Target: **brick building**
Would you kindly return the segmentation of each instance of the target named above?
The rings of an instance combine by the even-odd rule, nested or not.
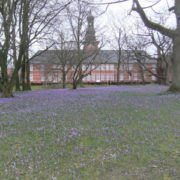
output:
[[[82,71],[85,71],[88,67],[89,71],[88,75],[83,78],[83,82],[88,83],[100,83],[117,82],[117,78],[121,83],[135,82],[139,83],[142,82],[156,82],[156,77],[152,75],[156,73],[156,61],[152,60],[144,60],[144,67],[136,61],[134,57],[130,55],[132,53],[128,51],[123,51],[120,65],[118,70],[118,55],[117,51],[111,50],[100,50],[94,59],[93,63],[89,64],[88,59],[82,62]],[[31,61],[30,70],[30,81],[33,83],[60,83],[62,79],[61,65],[56,55],[55,50],[49,50],[36,57]],[[87,16],[88,26],[86,32],[85,40],[84,45],[84,49],[87,51],[94,51],[98,49],[98,42],[96,39],[94,25],[94,18],[91,13]],[[66,77],[67,82],[72,82],[73,66],[68,73]],[[119,78],[116,76],[119,75]],[[74,50],[71,51],[74,52]]]

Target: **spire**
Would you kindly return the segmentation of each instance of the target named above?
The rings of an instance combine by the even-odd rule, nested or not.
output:
[[[87,17],[88,26],[87,27],[86,31],[85,40],[84,45],[85,43],[85,48],[90,49],[87,47],[91,47],[91,50],[93,46],[93,49],[97,49],[98,43],[98,41],[96,39],[94,25],[94,16],[93,16],[91,11],[90,11]]]

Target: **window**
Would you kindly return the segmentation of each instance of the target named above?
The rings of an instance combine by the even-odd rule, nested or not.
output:
[[[100,80],[100,74],[97,74],[96,76],[96,80]]]
[[[82,65],[82,70],[85,71],[86,69],[86,65]]]
[[[91,76],[93,82],[94,80],[95,82],[95,74],[94,74]]]
[[[33,71],[33,65],[30,65],[30,71]]]
[[[124,75],[122,74],[120,74],[120,80],[123,81],[124,79]]]
[[[61,82],[62,77],[62,74],[58,74],[57,78],[59,82],[60,80]]]
[[[30,75],[30,81],[33,81],[33,75]]]
[[[124,71],[122,70],[124,70],[124,66],[122,65],[120,65],[120,70]]]
[[[108,64],[106,64],[106,70],[109,71],[110,69],[110,65]]]
[[[110,75],[108,74],[106,74],[106,80],[109,81],[110,79]]]
[[[129,70],[132,70],[133,68],[133,64],[129,64]]]
[[[101,74],[101,80],[104,81],[105,79],[105,75],[103,74]]]
[[[93,70],[97,68],[95,67],[97,66],[93,65],[91,66],[91,70]]]
[[[155,65],[157,64],[152,64],[152,70],[155,71],[156,71],[157,66]]]
[[[133,78],[136,82],[138,79],[137,73],[135,73],[133,77]]]
[[[91,75],[88,75],[86,78],[87,81],[91,81]]]
[[[53,69],[57,69],[57,65],[53,65],[52,67]]]
[[[97,66],[96,70],[101,70],[101,66],[99,66],[101,65]]]
[[[45,66],[43,65],[41,65],[40,68],[41,71],[44,71],[45,70]]]
[[[110,80],[113,81],[114,81],[114,74],[111,74],[110,76]]]
[[[113,71],[114,69],[114,65],[112,64],[109,65],[109,70]]]
[[[41,77],[41,81],[45,81],[45,76],[42,75]]]
[[[87,81],[87,76],[83,78],[83,81]]]
[[[52,81],[53,80],[53,76],[51,75],[49,75],[48,78],[49,81]]]
[[[60,69],[61,67],[61,65],[57,65],[57,69]]]
[[[102,64],[101,66],[101,70],[104,71],[105,69],[105,64]]]
[[[56,83],[58,82],[58,77],[56,76],[53,77],[53,82]]]
[[[152,76],[152,80],[155,81],[156,79],[156,77],[154,76]]]

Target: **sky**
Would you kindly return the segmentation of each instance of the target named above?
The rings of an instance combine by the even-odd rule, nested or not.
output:
[[[95,19],[96,34],[99,41],[102,37],[105,40],[109,39],[109,40],[113,39],[112,28],[112,27],[114,23],[120,26],[125,27],[127,28],[130,33],[135,32],[137,28],[136,24],[138,23],[136,22],[142,23],[141,27],[143,31],[143,24],[138,14],[134,12],[131,12],[132,4],[132,0],[130,0],[126,2],[109,5],[107,10],[100,16]],[[156,22],[159,22],[161,16],[161,19],[166,19],[165,25],[172,28],[175,27],[175,18],[172,12],[171,14],[167,9],[173,6],[174,2],[174,0],[140,0],[142,7],[146,7],[153,4],[158,1],[160,2],[152,8],[154,9],[150,8],[146,9],[146,14],[147,12],[149,18]],[[116,0],[94,0],[94,2],[98,3],[105,2],[111,2]],[[105,10],[107,6],[97,6],[101,9],[100,10],[104,11]],[[103,49],[109,49],[111,48],[107,42]],[[41,46],[41,50],[42,49],[46,47]],[[156,13],[154,12],[158,12],[158,14]],[[39,48],[38,45],[37,48]]]
[[[141,26],[140,26],[142,30],[144,29],[144,25],[143,25],[142,21],[139,16],[136,12],[131,12],[132,4],[132,0],[129,0],[128,2],[113,4],[109,6],[106,12],[102,16],[97,18],[95,22],[95,25],[100,26],[104,29],[105,26],[107,29],[105,33],[104,33],[107,38],[112,38],[112,27],[114,23],[120,26],[125,27],[131,34],[133,30],[133,32],[136,33],[137,25],[136,27],[137,22],[142,24]],[[168,11],[169,8],[173,6],[174,2],[173,0],[140,0],[140,2],[143,7],[147,7],[159,1],[159,3],[154,6],[152,7],[154,8],[149,8],[145,9],[145,11],[148,15],[149,18],[155,22],[159,22],[163,20],[164,22],[163,24],[167,27],[174,28],[176,23],[175,22],[175,17],[173,13]],[[95,0],[95,2],[111,2],[114,0]],[[108,49],[111,47],[107,45],[103,48]],[[106,8],[106,6],[101,6],[102,10]],[[156,13],[154,12],[158,12],[158,14]]]

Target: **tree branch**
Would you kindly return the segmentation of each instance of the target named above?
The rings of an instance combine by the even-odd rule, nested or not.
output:
[[[163,26],[157,23],[150,21],[146,15],[138,0],[134,0],[134,5],[136,5],[136,7],[132,7],[134,8],[132,10],[137,12],[140,16],[144,23],[147,27],[157,31],[164,35],[169,37],[172,38],[173,38],[175,34],[175,30],[170,29]]]

